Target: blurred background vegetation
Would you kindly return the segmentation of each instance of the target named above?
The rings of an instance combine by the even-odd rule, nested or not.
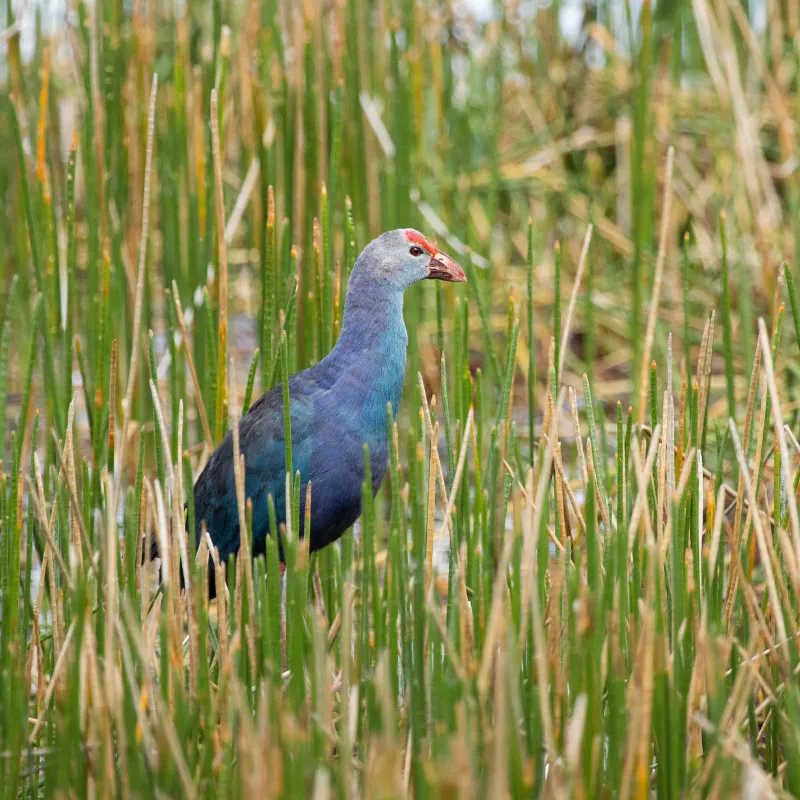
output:
[[[224,195],[228,215],[239,200],[244,208],[229,232],[232,315],[256,319],[264,267],[268,185],[274,185],[278,253],[288,265],[289,244],[296,244],[300,266],[296,367],[307,365],[325,348],[303,323],[314,287],[313,218],[321,218],[321,186],[326,185],[331,229],[324,263],[346,270],[361,247],[383,229],[410,225],[476,252],[476,287],[488,312],[505,313],[508,292],[524,295],[527,217],[534,221],[537,323],[536,360],[542,375],[547,363],[553,243],[563,241],[564,286],[573,273],[587,222],[595,223],[594,253],[576,322],[579,344],[566,366],[569,374],[597,371],[597,392],[613,401],[626,390],[624,361],[638,359],[654,270],[659,189],[668,143],[676,146],[673,209],[656,352],[664,356],[667,328],[681,334],[680,241],[690,231],[689,337],[699,344],[705,310],[719,302],[721,252],[719,213],[726,211],[735,340],[745,363],[752,362],[753,312],[772,312],[778,264],[793,259],[797,236],[795,4],[683,2],[598,4],[353,2],[162,4],[157,3],[27,4],[16,10],[7,2],[5,87],[13,94],[31,174],[31,201],[40,215],[36,244],[55,356],[64,273],[74,269],[75,297],[86,298],[77,333],[92,364],[97,348],[111,348],[103,313],[118,324],[120,375],[126,373],[141,225],[148,100],[152,73],[159,74],[143,325],[159,334],[169,327],[163,297],[175,279],[185,306],[194,306],[199,365],[206,362],[201,292],[207,283],[215,303],[216,231],[209,109],[211,88],[219,90]],[[2,114],[0,280],[8,297],[11,277],[19,272],[17,313],[25,317],[37,285],[25,233],[25,205],[10,114]],[[432,341],[432,295],[419,288],[407,302],[412,328],[412,374],[430,360],[417,355]],[[78,136],[73,253],[69,254],[67,163],[72,133]],[[231,343],[263,345],[257,327],[240,320]],[[355,245],[350,253],[344,232],[345,197],[351,198]],[[63,402],[73,391],[67,372],[57,376]]]

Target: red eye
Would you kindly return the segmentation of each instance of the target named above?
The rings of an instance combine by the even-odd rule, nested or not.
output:
[[[422,255],[423,251],[421,247],[415,245],[410,248],[410,253],[411,255],[416,257]]]

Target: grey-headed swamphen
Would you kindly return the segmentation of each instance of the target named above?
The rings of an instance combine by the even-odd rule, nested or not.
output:
[[[301,476],[300,537],[304,536],[306,484],[312,481],[310,551],[319,550],[339,538],[360,514],[364,469],[363,444],[370,446],[373,493],[377,492],[386,471],[388,457],[387,402],[397,414],[402,395],[408,337],[403,317],[403,291],[418,281],[428,278],[458,282],[467,280],[461,267],[414,229],[398,229],[384,233],[369,244],[356,261],[349,280],[341,335],[331,352],[317,364],[289,378],[293,467]],[[280,383],[262,395],[239,421],[240,448],[245,460],[245,494],[252,502],[252,553],[263,554],[269,527],[267,495],[273,496],[279,526],[285,519],[285,447],[282,389]],[[199,544],[203,522],[222,560],[239,551],[241,534],[235,487],[232,434],[230,430],[205,466],[194,487],[196,539]],[[213,571],[209,583],[214,594]]]

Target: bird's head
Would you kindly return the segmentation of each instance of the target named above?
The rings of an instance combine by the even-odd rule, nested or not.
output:
[[[466,282],[466,277],[463,270],[455,260],[440,250],[417,230],[408,228],[388,231],[370,243],[359,258],[359,267],[369,273],[370,279],[383,282],[401,291],[422,279],[435,279],[453,282]]]

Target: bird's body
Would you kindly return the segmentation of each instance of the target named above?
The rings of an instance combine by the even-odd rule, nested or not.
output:
[[[300,537],[307,535],[304,526],[307,482],[311,482],[311,513],[310,550],[317,550],[338,539],[360,514],[364,466],[363,445],[369,446],[374,494],[383,480],[388,458],[387,403],[397,412],[401,401],[408,338],[403,318],[403,290],[425,276],[464,281],[463,271],[450,258],[436,250],[417,231],[389,231],[369,245],[357,261],[349,282],[342,333],[333,350],[321,362],[289,378],[293,470],[301,471]],[[239,421],[239,443],[245,462],[245,495],[252,501],[253,555],[264,553],[269,528],[268,495],[273,496],[278,524],[286,522],[286,463],[282,388],[279,384],[262,395]],[[235,487],[232,435],[230,431],[207,463],[194,488],[196,540],[199,544],[203,522],[222,560],[238,552],[241,537]]]
[[[312,481],[311,526],[310,548],[315,551],[338,538],[355,520],[360,512],[364,443],[369,445],[374,489],[379,487],[385,472],[388,451],[386,417],[387,402],[397,411],[401,400],[407,341],[406,329],[401,325],[398,330],[385,331],[373,339],[364,336],[350,346],[345,332],[334,350],[318,364],[289,378],[293,466],[301,475],[301,536],[304,532],[306,483]],[[267,495],[273,496],[278,524],[285,523],[285,442],[282,388],[279,384],[263,395],[239,421],[240,448],[245,460],[245,494],[253,503],[253,554],[263,553],[268,532]],[[222,559],[239,550],[239,520],[234,481],[232,436],[229,432],[206,466],[195,486],[195,513],[198,535],[203,520]]]

